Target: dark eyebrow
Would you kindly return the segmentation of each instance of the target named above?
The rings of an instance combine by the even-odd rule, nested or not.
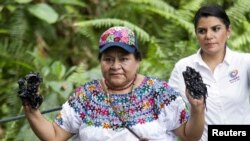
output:
[[[212,26],[212,28],[215,27],[221,27],[223,25],[218,24],[220,25],[216,25]]]
[[[212,26],[212,28],[217,27],[221,27],[223,25],[220,24]],[[205,29],[207,28],[201,27],[197,27],[197,29]]]

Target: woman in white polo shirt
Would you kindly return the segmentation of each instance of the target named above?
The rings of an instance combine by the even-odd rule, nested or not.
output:
[[[207,84],[208,96],[206,100],[206,104],[207,108],[205,120],[206,125],[201,140],[204,141],[208,140],[208,135],[207,133],[208,125],[215,124],[250,124],[250,104],[249,100],[250,78],[250,53],[241,53],[231,50],[226,43],[230,36],[231,32],[230,21],[228,16],[224,10],[218,5],[207,5],[200,8],[197,12],[194,18],[194,24],[196,36],[200,46],[200,49],[194,54],[180,60],[176,63],[169,80],[169,84],[185,96],[185,89],[186,89],[182,72],[185,71],[187,66],[192,67],[201,74],[204,83]]]

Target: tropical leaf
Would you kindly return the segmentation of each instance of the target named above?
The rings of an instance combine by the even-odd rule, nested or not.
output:
[[[85,3],[80,1],[81,0],[50,0],[51,3],[59,4],[74,5],[84,7],[87,5]]]
[[[23,4],[24,3],[28,3],[32,1],[33,0],[15,0],[15,2]]]
[[[176,11],[175,13],[168,13],[165,11],[159,10],[154,8],[148,7],[146,7],[145,10],[148,10],[158,14],[159,15],[163,17],[167,20],[172,21],[175,25],[180,26],[186,29],[191,36],[194,36],[193,28],[193,24],[188,21],[184,20],[181,18],[178,17],[185,17],[185,15],[179,15],[181,14]]]
[[[51,24],[56,22],[58,18],[58,14],[57,13],[52,7],[45,3],[40,3],[42,4],[37,4],[29,6],[28,9],[29,12],[36,17]]]
[[[142,29],[138,26],[134,24],[124,20],[116,19],[112,19],[108,18],[110,19],[100,19],[84,21],[75,22],[75,24],[73,24],[77,27],[84,28],[91,26],[97,27],[101,28],[99,27],[110,27],[116,25],[121,25],[126,26],[132,29],[136,33],[138,38],[142,40],[140,41],[150,41],[150,37],[149,34]]]
[[[235,35],[235,34],[233,35],[234,37],[235,38],[231,37],[233,38],[231,42],[230,40],[230,45],[234,48],[238,50],[240,49],[238,48],[245,48],[243,47],[249,48],[250,40],[250,24],[249,22],[245,22],[245,24],[243,24],[245,28],[244,27],[244,32],[240,35]]]
[[[149,0],[129,0],[127,1],[132,2],[136,4],[136,5],[141,4],[139,5],[144,4],[146,7],[146,5],[152,7],[156,8],[154,9],[162,10],[169,13],[174,13],[175,11],[174,7],[165,2],[166,1],[160,0],[153,0],[155,1]]]
[[[49,0],[51,1],[37,0],[33,1],[29,0],[1,0],[0,9],[0,85],[0,112],[1,118],[6,118],[21,114],[21,103],[16,94],[18,86],[16,81],[31,71],[39,71],[44,78],[44,82],[41,86],[41,93],[45,98],[44,104],[40,107],[42,111],[52,108],[48,105],[59,106],[64,103],[74,88],[81,85],[87,81],[94,79],[98,79],[102,77],[99,63],[97,59],[98,51],[98,42],[100,34],[106,29],[115,25],[124,25],[133,29],[138,36],[139,46],[142,50],[143,59],[140,68],[140,73],[161,78],[167,80],[176,61],[195,52],[199,47],[194,32],[192,20],[195,12],[202,4],[214,3],[222,5],[226,10],[231,20],[232,33],[228,43],[231,48],[245,52],[250,52],[249,26],[250,16],[249,0],[233,1],[235,0],[136,0],[109,0],[105,1],[97,0],[92,1],[70,0]],[[25,119],[1,124],[1,127],[6,133],[0,140],[6,141],[11,140],[38,140],[33,133]],[[51,114],[45,116],[49,121],[53,121],[56,111]]]

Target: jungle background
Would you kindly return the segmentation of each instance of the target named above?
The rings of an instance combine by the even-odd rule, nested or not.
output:
[[[232,28],[232,34],[228,43],[231,49],[246,52],[250,52],[250,0],[0,0],[0,110],[0,119],[6,119],[23,114],[22,110],[21,101],[17,95],[18,87],[17,80],[31,72],[38,72],[43,77],[43,81],[40,92],[44,97],[44,101],[40,109],[42,111],[58,107],[63,104],[72,92],[74,88],[91,79],[97,78],[101,77],[100,67],[97,59],[98,51],[98,43],[100,34],[109,27],[115,25],[124,25],[133,29],[138,37],[139,47],[143,55],[143,60],[140,67],[140,73],[161,78],[161,79],[168,80],[170,73],[173,68],[175,62],[181,58],[196,52],[199,47],[196,41],[192,21],[195,12],[201,5],[209,3],[216,3],[222,5],[225,9],[230,17]],[[30,128],[26,119],[22,119],[0,123],[0,140],[7,141],[34,141],[38,140]],[[43,115],[52,122],[58,112],[52,112]]]

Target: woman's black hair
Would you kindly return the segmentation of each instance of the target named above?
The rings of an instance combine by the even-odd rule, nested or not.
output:
[[[230,25],[230,21],[228,16],[225,11],[221,6],[217,5],[204,5],[206,6],[202,6],[196,13],[194,17],[194,20],[193,21],[195,29],[197,28],[197,24],[200,18],[202,17],[206,17],[213,16],[219,18],[223,22],[227,29]]]

